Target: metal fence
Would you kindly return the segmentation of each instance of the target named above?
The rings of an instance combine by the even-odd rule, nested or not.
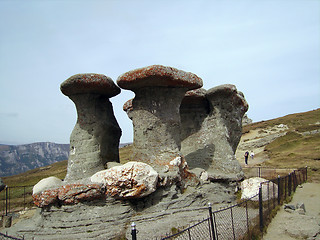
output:
[[[33,185],[28,185],[30,186],[18,186],[10,187],[6,186],[4,190],[0,192],[0,214],[3,215],[7,215],[10,213],[17,212],[22,210],[26,210],[26,208],[34,206],[32,198],[32,191]]]
[[[208,218],[201,221],[177,233],[160,237],[161,240],[167,240],[171,239],[184,240],[208,239],[212,240],[227,239],[252,239],[258,236],[262,236],[264,231],[271,220],[272,216],[275,212],[276,207],[282,204],[296,189],[299,184],[307,181],[307,168],[303,168],[296,170],[294,170],[285,176],[278,176],[278,177],[260,184],[259,193],[251,198],[224,209],[213,212],[211,206],[208,207]],[[136,234],[136,226],[134,225],[132,229],[132,239],[136,240],[138,236]]]
[[[284,176],[280,176],[262,183],[259,189],[259,193],[251,198],[229,207],[221,210],[213,211],[211,205],[208,208],[208,218],[205,219],[189,227],[174,234],[166,234],[160,237],[161,240],[170,239],[184,240],[185,239],[209,239],[213,240],[224,239],[252,239],[253,236],[262,235],[264,230],[271,220],[273,209],[282,204],[296,189],[299,184],[307,181],[307,168],[303,168],[295,170]],[[18,187],[8,187],[0,193],[0,212],[4,215],[8,215],[10,212],[24,210],[29,206],[33,206],[32,195],[32,186],[22,186]],[[132,226],[132,240],[138,239],[135,223]],[[261,168],[258,172],[261,177]]]

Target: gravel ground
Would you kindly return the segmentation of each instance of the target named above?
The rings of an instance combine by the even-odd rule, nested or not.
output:
[[[282,206],[281,210],[277,214],[268,227],[267,232],[264,236],[262,240],[269,240],[280,239],[284,240],[301,239],[306,239],[311,240],[315,239],[320,240],[320,183],[304,183],[301,188],[298,187],[294,195],[292,201],[288,204],[295,205],[298,203],[304,203],[306,211],[305,215],[300,214],[296,211],[290,212],[286,211]]]

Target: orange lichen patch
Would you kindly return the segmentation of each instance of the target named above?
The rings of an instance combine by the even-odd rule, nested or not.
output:
[[[94,93],[104,95],[110,98],[119,94],[121,90],[112,80],[112,79],[102,74],[88,73],[83,74],[77,74],[72,76],[66,80],[61,84],[60,89],[62,93],[68,96],[76,94],[87,93]]]
[[[168,67],[160,65],[153,65],[147,67],[136,69],[123,74],[117,78],[117,82],[120,87],[126,89],[132,90],[143,87],[150,87],[154,86],[163,87],[181,87],[189,89],[196,89],[202,87],[203,83],[201,78],[194,74],[189,72],[182,71],[172,67]]]
[[[47,190],[37,194],[34,194],[32,195],[34,203],[36,206],[41,207],[47,206],[55,203],[58,202],[58,189],[53,189],[51,190]]]
[[[62,204],[75,204],[80,202],[89,201],[96,199],[100,199],[100,198],[104,197],[105,190],[100,185],[96,184],[68,184],[56,189],[48,190],[42,192],[38,194],[33,194],[33,200],[36,206],[42,207],[54,204],[58,202]]]

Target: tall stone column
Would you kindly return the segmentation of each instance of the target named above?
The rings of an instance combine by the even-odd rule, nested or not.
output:
[[[118,85],[122,88],[134,91],[135,97],[132,101],[131,107],[126,106],[124,109],[130,110],[129,116],[133,122],[134,131],[133,152],[133,160],[145,162],[160,172],[170,171],[175,166],[179,165],[179,157],[181,157],[180,117],[179,110],[181,101],[187,91],[198,88],[202,86],[202,80],[194,74],[185,72],[171,67],[167,67],[159,65],[155,65],[130,71],[120,76],[117,81]]]
[[[199,93],[194,93],[186,97],[191,99],[184,101],[180,108],[181,110],[181,118],[190,119],[201,119],[201,124],[196,123],[195,128],[201,128],[197,131],[193,132],[183,129],[186,133],[182,143],[182,153],[184,154],[190,168],[201,168],[207,171],[210,180],[240,180],[244,176],[240,165],[235,156],[235,152],[242,134],[242,118],[244,114],[248,109],[248,105],[242,93],[237,91],[235,85],[226,84],[208,90],[205,94],[206,101],[198,101],[203,98],[203,94]],[[199,104],[197,110],[189,111],[183,109],[190,109],[190,103]],[[207,116],[205,112],[208,108]],[[189,126],[185,124],[181,126]]]
[[[108,99],[119,94],[120,90],[109,77],[99,74],[94,74],[88,73],[86,74],[79,74],[72,76],[61,84],[61,91],[73,101],[76,106],[78,119],[70,137],[70,153],[68,161],[68,167],[65,181],[70,182],[83,179],[91,176],[98,171],[103,170],[106,163],[110,161],[114,161],[119,162],[119,143],[121,135],[121,130],[117,122],[113,112],[112,104]]]

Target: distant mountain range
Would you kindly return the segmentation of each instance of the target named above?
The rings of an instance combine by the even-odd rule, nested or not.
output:
[[[56,162],[68,159],[69,151],[69,144],[59,144],[47,142],[39,142],[41,143],[36,143],[21,145],[0,145],[0,177],[13,175],[25,172],[25,171],[49,165]]]
[[[46,166],[59,161],[67,160],[69,155],[69,144],[59,144],[48,142],[40,142],[36,143],[21,145],[4,145],[0,144],[0,177],[15,175],[33,169]],[[120,144],[120,148],[129,144],[131,143],[124,143]]]

